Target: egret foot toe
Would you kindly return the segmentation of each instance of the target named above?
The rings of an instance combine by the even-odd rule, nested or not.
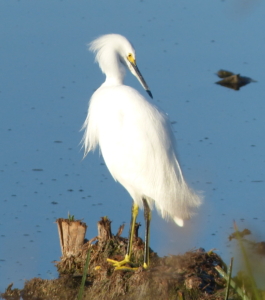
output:
[[[126,264],[133,265],[133,264],[130,260],[128,255],[126,255],[124,259],[122,261],[118,261],[111,259],[108,258],[107,261],[112,264],[115,268],[115,270],[138,270],[138,268],[136,267],[132,267],[126,266]]]

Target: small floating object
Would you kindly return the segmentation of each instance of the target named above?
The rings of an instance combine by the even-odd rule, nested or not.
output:
[[[239,90],[241,87],[246,85],[250,83],[251,82],[258,82],[248,77],[242,76],[239,74],[235,74],[229,71],[224,70],[220,70],[217,72],[217,76],[223,79],[215,83],[221,85],[223,85],[222,86],[236,90]]]
[[[226,70],[219,70],[217,73],[218,77],[223,78],[224,78],[234,75],[234,73]]]
[[[229,239],[230,242],[232,239],[236,239],[243,238],[247,235],[250,235],[251,233],[252,232],[248,229],[245,229],[241,231],[236,231],[233,233],[228,237]]]

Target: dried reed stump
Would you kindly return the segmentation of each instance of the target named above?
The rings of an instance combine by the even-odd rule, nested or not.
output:
[[[84,242],[87,226],[85,223],[78,220],[74,220],[72,221],[68,219],[63,219],[61,218],[56,220],[58,227],[62,255],[68,257],[77,255],[78,253],[81,249],[84,243]]]
[[[84,244],[87,226],[85,223],[78,220],[72,220],[60,218],[56,220],[58,229],[61,249],[62,254],[61,261],[57,263],[57,266],[59,273],[73,273],[81,269],[80,260],[80,255],[82,252],[82,248]]]
[[[111,221],[106,217],[102,217],[100,221],[97,223],[98,231],[98,239],[100,243],[104,243],[110,239],[112,238],[111,225]]]

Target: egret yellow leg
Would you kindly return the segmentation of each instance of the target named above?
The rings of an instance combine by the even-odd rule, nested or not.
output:
[[[151,212],[150,208],[146,199],[144,197],[142,200],[144,205],[144,209],[145,227],[145,240],[144,257],[144,264],[143,266],[145,269],[148,268],[149,264],[149,250],[150,232]]]
[[[126,269],[138,269],[136,268],[132,268],[124,266],[124,265],[128,263],[130,264],[132,262],[130,261],[131,257],[132,247],[133,237],[135,226],[136,220],[138,213],[139,208],[137,204],[133,203],[132,207],[132,211],[130,227],[129,236],[128,241],[127,252],[124,259],[122,261],[118,261],[110,259],[107,259],[108,262],[112,263],[115,268],[115,270]]]

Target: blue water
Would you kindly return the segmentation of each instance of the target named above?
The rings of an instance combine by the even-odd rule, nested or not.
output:
[[[67,217],[68,212],[88,224],[87,239],[97,236],[96,222],[105,214],[111,219],[114,233],[122,222],[129,224],[131,199],[125,190],[111,178],[98,152],[89,155],[85,160],[79,143],[82,137],[81,127],[86,116],[89,97],[104,79],[91,53],[87,51],[86,44],[101,34],[120,33],[129,38],[136,48],[138,65],[154,96],[154,102],[169,114],[177,138],[179,158],[186,179],[193,188],[204,193],[205,201],[198,214],[181,229],[163,220],[154,211],[151,232],[151,246],[159,255],[176,254],[198,247],[208,250],[215,248],[227,263],[235,253],[234,243],[228,241],[228,236],[233,230],[233,219],[242,230],[246,227],[255,232],[258,240],[264,240],[265,143],[264,134],[265,122],[264,62],[264,48],[265,4],[261,1],[173,1],[100,1],[96,2],[80,1],[0,1],[0,104],[0,132],[1,140],[0,173],[1,190],[0,205],[0,292],[12,281],[15,287],[22,288],[24,281],[36,276],[49,279],[57,277],[56,269],[51,261],[60,259],[60,248],[55,220],[60,217]],[[213,84],[219,78],[214,74],[221,68],[258,80],[236,91]],[[138,82],[132,75],[128,74],[125,82],[145,94]],[[144,225],[139,232],[143,236]],[[142,213],[139,220],[143,223]]]

